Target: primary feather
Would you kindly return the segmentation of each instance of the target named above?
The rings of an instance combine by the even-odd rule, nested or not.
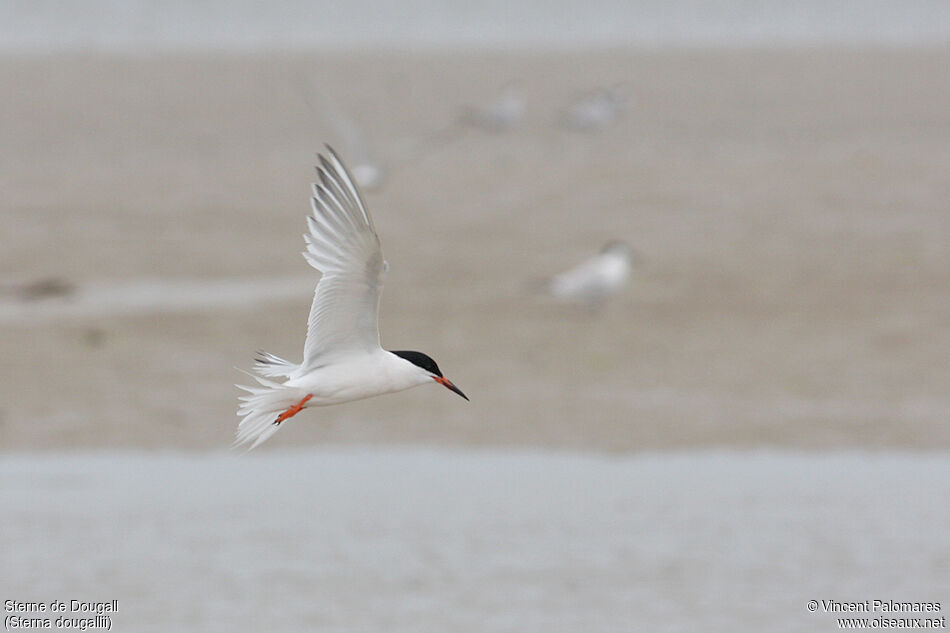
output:
[[[307,218],[309,231],[304,237],[307,247],[303,254],[308,263],[323,274],[316,288],[310,314],[301,373],[327,361],[327,356],[354,351],[370,351],[379,347],[378,320],[379,301],[386,265],[372,219],[355,185],[333,150],[328,147],[329,159],[321,155],[318,170],[319,182],[314,184],[313,215]]]

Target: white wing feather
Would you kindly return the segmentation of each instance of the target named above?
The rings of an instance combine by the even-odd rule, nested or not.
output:
[[[301,373],[305,373],[324,363],[337,354],[356,351],[370,352],[379,348],[378,313],[383,277],[387,268],[372,219],[353,180],[333,150],[327,145],[329,157],[319,156],[320,164],[317,169],[319,181],[313,185],[314,195],[312,199],[313,215],[307,218],[309,231],[304,237],[307,247],[303,257],[323,275],[316,287],[310,314]]]

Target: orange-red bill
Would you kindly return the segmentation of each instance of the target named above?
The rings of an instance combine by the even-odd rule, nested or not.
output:
[[[466,395],[449,380],[443,377],[435,377],[434,380],[460,396],[468,401],[469,400]]]

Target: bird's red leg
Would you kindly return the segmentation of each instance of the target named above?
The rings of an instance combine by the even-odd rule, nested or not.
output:
[[[277,425],[300,412],[304,407],[305,403],[313,397],[313,394],[308,394],[298,402],[280,414],[273,423]]]

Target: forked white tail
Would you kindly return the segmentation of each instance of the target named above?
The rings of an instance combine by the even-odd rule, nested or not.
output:
[[[240,403],[237,415],[243,418],[239,423],[235,446],[250,444],[249,449],[253,449],[271,437],[283,424],[277,421],[280,415],[301,401],[307,395],[300,389],[286,386],[273,380],[245,372],[256,380],[259,386],[235,385],[248,393],[239,397]],[[273,369],[267,375],[285,375]],[[256,368],[259,373],[264,374],[259,362]]]

